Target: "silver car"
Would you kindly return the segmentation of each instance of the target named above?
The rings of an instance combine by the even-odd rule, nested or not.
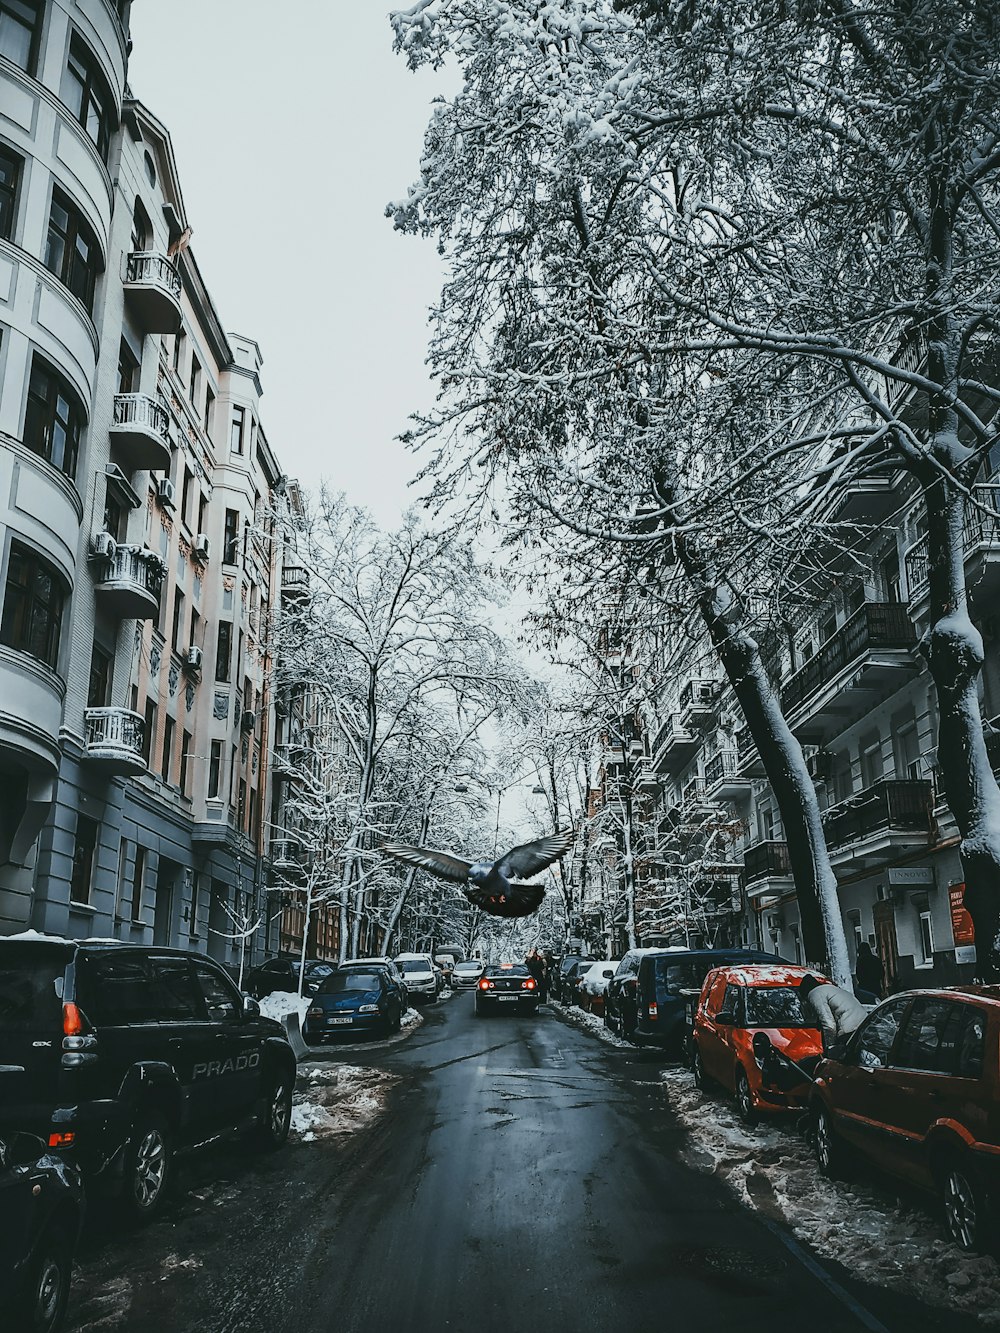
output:
[[[402,973],[410,998],[415,1001],[419,999],[436,1000],[440,990],[441,984],[430,954],[399,954],[394,961]]]
[[[452,988],[456,990],[467,989],[475,989],[484,970],[484,965],[481,960],[471,959],[456,964],[452,975]]]

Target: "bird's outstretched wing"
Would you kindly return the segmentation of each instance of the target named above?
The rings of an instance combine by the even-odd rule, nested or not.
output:
[[[534,884],[510,883],[503,894],[491,893],[479,886],[470,885],[465,888],[465,893],[470,902],[489,915],[505,918],[523,917],[535,912],[541,904],[545,891],[542,885]]]
[[[496,864],[496,870],[506,878],[521,877],[529,877],[536,874],[566,854],[572,846],[574,838],[573,830],[566,830],[517,847],[506,853]]]
[[[444,852],[398,844],[385,844],[379,849],[384,853],[408,865],[425,870],[443,879],[463,884],[467,881],[471,862]]]

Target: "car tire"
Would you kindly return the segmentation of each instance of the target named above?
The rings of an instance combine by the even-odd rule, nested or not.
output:
[[[814,1149],[817,1165],[820,1175],[828,1179],[843,1179],[847,1174],[847,1154],[845,1146],[834,1126],[833,1118],[828,1109],[821,1102],[816,1108],[813,1115],[813,1133]]]
[[[707,1095],[711,1088],[712,1081],[705,1071],[701,1055],[696,1045],[695,1045],[691,1060],[691,1066],[694,1085],[702,1094]]]
[[[38,1241],[24,1281],[13,1302],[13,1327],[28,1333],[55,1333],[62,1325],[69,1296],[72,1267],[72,1241],[65,1229],[57,1225],[50,1225]]]
[[[160,1210],[168,1192],[173,1167],[173,1147],[172,1136],[165,1117],[152,1113],[142,1113],[136,1119],[125,1151],[124,1185],[123,1203],[125,1210],[135,1223],[142,1224],[152,1219]]]
[[[977,1178],[967,1156],[953,1153],[944,1158],[936,1174],[943,1203],[945,1226],[951,1240],[962,1250],[968,1252],[980,1252],[988,1249],[992,1238],[990,1207],[987,1193]]]
[[[758,1113],[753,1104],[749,1080],[745,1070],[740,1066],[736,1071],[734,1088],[737,1110],[740,1118],[744,1125],[751,1127],[758,1122]]]
[[[397,1033],[401,1030],[403,1013],[402,1006],[400,1005],[396,1007],[395,1017],[391,1029],[392,1033]]]
[[[289,1135],[291,1120],[294,1075],[286,1072],[272,1077],[268,1084],[265,1104],[254,1137],[254,1145],[260,1152],[273,1152],[285,1145]]]

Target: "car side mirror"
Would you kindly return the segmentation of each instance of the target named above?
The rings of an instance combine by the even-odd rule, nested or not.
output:
[[[243,994],[243,1011],[244,1017],[253,1017],[260,1016],[261,1012],[260,1005],[257,999],[248,994]]]
[[[735,1022],[735,1015],[733,1011],[724,1009],[716,1013],[714,1021],[719,1025],[733,1025]]]

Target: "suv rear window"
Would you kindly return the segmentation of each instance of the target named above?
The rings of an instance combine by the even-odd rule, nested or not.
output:
[[[657,978],[665,987],[668,993],[675,994],[682,989],[700,989],[707,973],[717,964],[712,960],[701,960],[689,959],[682,961],[673,961],[666,957],[653,959]]]
[[[65,957],[38,956],[38,951],[32,951],[32,955],[4,949],[0,953],[0,1029],[23,1031],[39,1031],[62,1027],[61,1011],[63,974],[65,966]]]

